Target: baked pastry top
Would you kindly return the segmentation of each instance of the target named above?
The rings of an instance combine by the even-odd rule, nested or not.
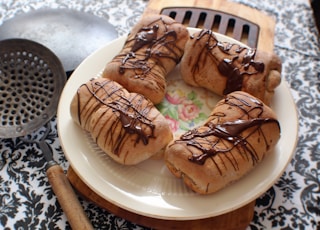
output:
[[[204,29],[193,34],[186,44],[185,51],[181,61],[180,68],[181,75],[184,81],[190,85],[203,87],[217,94],[222,96],[232,92],[241,90],[247,92],[260,99],[265,103],[269,105],[274,94],[274,89],[281,83],[281,72],[282,64],[280,58],[275,54],[257,50],[252,48],[243,47],[239,45],[226,42],[220,42],[211,30]]]
[[[148,98],[156,105],[163,100],[166,89],[166,75],[179,63],[184,51],[184,46],[189,37],[189,33],[186,27],[167,16],[163,15],[149,15],[142,18],[133,28],[128,36],[122,49],[119,54],[115,56],[111,62],[107,63],[102,76],[116,81],[122,85],[130,92],[136,92],[141,94]]]
[[[119,84],[109,79],[103,78],[95,78],[80,86],[72,101],[70,109],[72,118],[77,124],[90,133],[97,145],[112,158],[119,163],[129,165],[136,164],[164,151],[167,144],[172,140],[173,136],[168,123],[161,113],[155,108],[151,101],[139,94],[134,93],[130,93]]]
[[[165,160],[169,169],[174,175],[183,179],[186,185],[196,192],[202,194],[207,194],[215,192],[236,181],[246,174],[259,164],[270,151],[274,148],[280,137],[280,126],[275,114],[270,108],[258,99],[247,93],[240,91],[236,91],[229,94],[219,102],[204,125],[187,132],[169,144],[165,153]]]

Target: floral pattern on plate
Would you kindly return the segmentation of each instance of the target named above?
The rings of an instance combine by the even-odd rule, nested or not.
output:
[[[211,93],[204,89],[195,87],[188,85],[180,78],[179,71],[179,66],[167,77],[168,86],[166,94],[164,99],[161,103],[156,106],[162,114],[163,114],[170,124],[170,126],[175,135],[179,135],[204,123],[210,114],[215,105],[221,97],[215,94]]]

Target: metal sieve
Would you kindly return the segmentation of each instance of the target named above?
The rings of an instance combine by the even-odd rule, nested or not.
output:
[[[73,229],[93,229],[91,224],[86,215],[62,168],[53,159],[52,152],[45,140],[50,130],[50,125],[49,120],[55,115],[60,95],[66,81],[66,75],[63,67],[59,59],[51,50],[40,44],[26,39],[9,39],[0,41],[0,92],[1,96],[0,103],[0,138],[8,138],[20,136],[24,136],[38,129],[46,124],[46,130],[43,136],[39,140],[23,139],[26,143],[37,144],[40,148],[47,162],[46,173],[49,181],[55,194]]]
[[[55,115],[60,95],[66,81],[66,75],[61,63],[55,54],[50,50],[41,44],[25,39],[7,39],[0,42],[0,119],[0,138],[9,138],[26,135],[38,129],[51,119]]]

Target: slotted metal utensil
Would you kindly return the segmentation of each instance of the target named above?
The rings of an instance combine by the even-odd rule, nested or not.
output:
[[[0,92],[1,96],[0,103],[0,115],[1,119],[0,128],[0,138],[8,138],[22,136],[33,132],[38,129],[51,119],[55,115],[60,95],[63,87],[66,81],[66,76],[63,68],[58,58],[48,49],[44,46],[38,43],[24,39],[9,39],[0,41]]]
[[[274,49],[274,34],[275,20],[267,14],[243,4],[225,0],[203,1],[193,0],[149,0],[147,7],[142,15],[145,16],[156,13],[159,14],[167,15],[186,26],[200,28],[210,29],[215,32],[231,37],[253,48],[269,52]]]
[[[47,162],[46,173],[49,181],[55,194],[73,229],[93,229],[78,199],[61,167],[54,161],[51,150],[45,140],[49,132],[49,121],[55,115],[60,95],[66,81],[66,75],[63,67],[59,59],[51,50],[40,44],[26,39],[7,39],[0,42],[0,92],[1,96],[0,103],[0,138],[8,138],[24,136],[33,132],[46,124],[46,130],[43,136],[39,141],[23,138],[26,142],[38,144]]]
[[[248,46],[256,48],[258,41],[259,29],[260,29],[258,25],[250,21],[222,11],[211,9],[200,8],[192,7],[169,7],[162,9],[160,13],[164,15],[170,16],[178,22],[190,27],[200,28],[201,27],[213,30],[213,31],[230,36],[239,41],[246,40]]]

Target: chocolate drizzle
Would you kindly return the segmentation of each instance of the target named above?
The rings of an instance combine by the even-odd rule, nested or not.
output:
[[[253,163],[257,163],[259,159],[256,153],[247,141],[247,137],[243,137],[241,134],[247,129],[254,127],[255,128],[250,135],[260,129],[263,124],[271,122],[278,122],[274,119],[262,118],[258,118],[250,120],[239,120],[231,122],[226,122],[221,124],[217,124],[207,123],[208,130],[204,132],[200,132],[197,130],[193,130],[188,132],[180,138],[183,141],[187,141],[187,145],[193,146],[201,150],[203,154],[195,156],[196,155],[192,155],[189,160],[198,164],[204,164],[207,159],[216,155],[220,153],[226,153],[230,152],[234,148],[243,148],[251,157]],[[196,140],[200,138],[203,139],[210,136],[214,136],[218,138],[216,142],[213,143],[212,148],[206,148]],[[214,147],[222,140],[232,143],[232,147],[221,149]]]
[[[131,52],[135,52],[142,48],[143,46],[156,43],[157,39],[157,34],[159,27],[160,26],[156,24],[151,27],[143,27],[140,31],[136,36],[135,38],[135,42],[132,47]]]
[[[237,151],[254,164],[260,161],[257,153],[248,141],[249,137],[257,132],[258,132],[259,138],[264,141],[264,144],[267,150],[269,149],[269,143],[264,134],[261,128],[263,124],[272,123],[277,124],[280,131],[280,127],[279,123],[276,119],[270,118],[265,118],[261,117],[264,109],[262,103],[254,98],[249,96],[246,98],[237,97],[236,91],[235,93],[225,96],[227,97],[216,106],[218,106],[226,104],[231,107],[235,107],[243,113],[237,120],[229,121],[220,121],[228,115],[221,112],[212,114],[212,118],[203,126],[189,131],[180,137],[175,143],[186,143],[187,146],[191,146],[201,151],[201,154],[193,152],[189,159],[190,161],[200,165],[204,164],[209,157],[217,165],[214,158],[217,154],[224,154],[236,170],[238,169],[238,165],[233,154]]]
[[[173,61],[177,64],[180,61],[183,50],[176,45],[177,35],[176,31],[169,29],[170,24],[166,24],[161,18],[142,28],[135,34],[136,35],[132,38],[129,37],[125,44],[125,47],[131,47],[130,51],[126,53],[122,53],[115,58],[121,60],[121,64],[119,68],[119,73],[123,74],[127,70],[135,70],[135,78],[144,79],[147,77],[155,77],[152,72],[153,67],[157,64],[161,66],[165,69],[162,65],[161,58],[169,59]]]
[[[110,109],[118,118],[116,122],[114,122],[108,132],[112,133],[113,131],[117,129],[119,122],[123,128],[122,131],[117,138],[110,139],[111,143],[106,143],[112,146],[114,154],[118,155],[121,147],[126,139],[128,135],[136,135],[136,144],[142,141],[144,145],[148,144],[150,138],[154,138],[154,131],[155,127],[151,120],[147,118],[148,114],[153,106],[151,102],[145,103],[145,98],[138,94],[130,94],[130,98],[124,96],[123,88],[111,81],[107,79],[101,82],[96,81],[93,79],[90,81],[92,85],[84,84],[80,87],[86,87],[87,91],[92,95],[92,99],[99,102],[94,105],[94,108],[88,108],[90,99],[80,108],[81,103],[79,103],[78,111],[80,124],[83,122],[87,122],[90,120],[88,119],[82,122],[80,114],[84,112],[91,114],[103,106],[107,107],[106,111],[100,116],[102,116]],[[78,98],[80,101],[79,91],[78,89]]]
[[[218,41],[217,39],[211,30],[204,29],[200,33],[196,38],[196,40],[207,39],[205,44],[205,48],[208,51],[203,54],[205,55],[209,54],[212,59],[217,63],[218,70],[223,76],[227,77],[227,81],[226,86],[223,92],[224,95],[228,94],[235,91],[242,89],[243,80],[245,75],[252,75],[264,72],[265,66],[262,62],[255,61],[256,49],[247,48],[234,44],[222,42]],[[222,59],[219,59],[217,55],[218,51],[215,49],[218,49],[224,54]]]

